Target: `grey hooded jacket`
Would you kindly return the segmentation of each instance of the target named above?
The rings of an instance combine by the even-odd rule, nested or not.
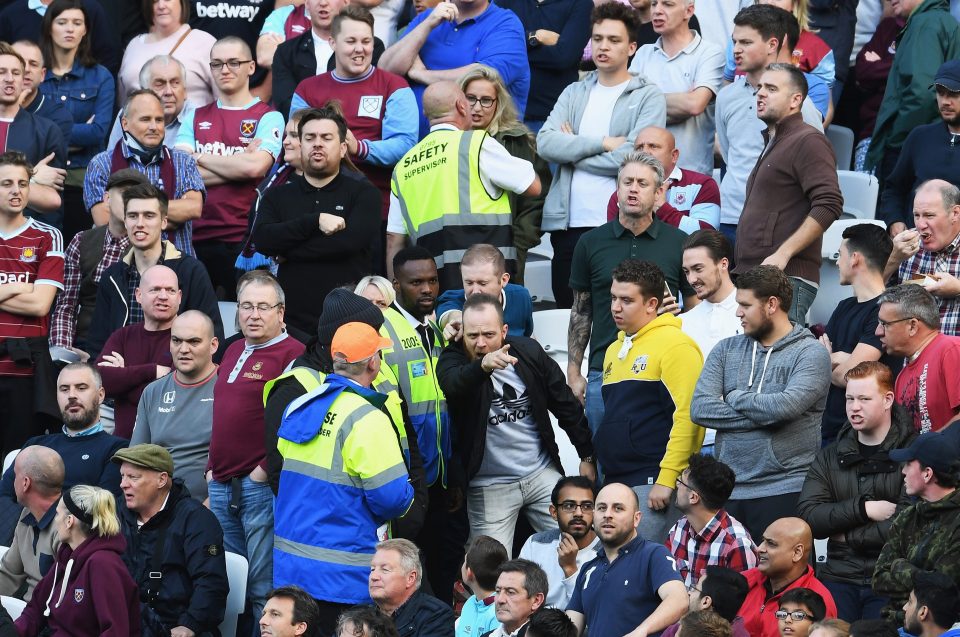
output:
[[[599,175],[615,176],[623,160],[633,149],[634,140],[640,131],[649,126],[666,127],[666,101],[661,89],[641,75],[631,72],[631,80],[615,104],[609,127],[608,137],[626,137],[626,142],[613,151],[604,152],[603,137],[575,135],[562,132],[561,127],[568,122],[574,131],[578,131],[592,90],[597,83],[598,73],[594,71],[585,76],[583,80],[568,85],[561,94],[547,120],[537,136],[537,153],[545,159],[560,165],[544,204],[541,229],[546,232],[567,229],[570,215],[569,205],[572,176],[575,168]],[[598,205],[608,200],[611,193],[597,193]]]
[[[800,492],[808,469],[820,447],[820,422],[830,384],[831,364],[829,354],[807,329],[794,325],[792,331],[768,348],[749,336],[739,335],[724,339],[709,354],[697,384],[691,406],[691,417],[696,424],[717,430],[715,455],[735,471],[737,479],[732,498],[737,500],[758,498]]]

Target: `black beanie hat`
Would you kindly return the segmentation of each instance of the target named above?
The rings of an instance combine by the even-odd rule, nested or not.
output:
[[[357,321],[368,324],[378,331],[385,321],[382,311],[369,300],[343,288],[335,288],[324,298],[322,313],[318,323],[318,339],[321,344],[329,346],[337,329],[345,323]]]

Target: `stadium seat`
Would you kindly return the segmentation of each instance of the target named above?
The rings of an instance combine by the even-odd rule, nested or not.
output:
[[[236,317],[237,315],[237,302],[229,302],[221,301],[218,303],[224,331],[225,338],[229,338],[238,333]]]
[[[7,469],[13,465],[16,455],[19,453],[20,449],[16,449],[11,451],[5,456],[3,460],[2,471],[0,474],[6,473]]]
[[[852,287],[840,285],[837,261],[843,232],[847,227],[863,223],[870,223],[885,228],[884,222],[873,219],[842,219],[833,223],[824,234],[822,246],[822,260],[820,272],[820,286],[815,301],[808,314],[809,325],[826,324],[837,305],[842,300],[852,296]]]
[[[17,598],[5,596],[0,596],[0,603],[14,621],[19,618],[26,606],[26,602]]]
[[[224,637],[232,637],[236,635],[239,615],[244,612],[246,596],[246,586],[248,574],[248,561],[242,556],[228,551],[224,553],[226,561],[226,567],[229,585],[229,591],[224,612],[224,618],[219,627],[220,634]]]
[[[843,213],[841,219],[875,219],[876,211],[879,193],[879,183],[876,178],[868,174],[845,170],[838,170],[838,179],[841,192],[843,196]]]
[[[853,131],[848,128],[831,124],[826,130],[825,135],[830,142],[834,150],[838,170],[850,170],[852,166],[853,153],[855,142],[855,136]]]

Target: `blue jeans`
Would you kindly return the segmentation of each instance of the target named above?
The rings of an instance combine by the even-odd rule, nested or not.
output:
[[[268,482],[255,482],[247,476],[241,479],[241,489],[239,509],[235,512],[230,509],[232,486],[230,482],[223,483],[213,480],[208,484],[210,510],[215,514],[223,529],[225,550],[243,555],[248,561],[247,599],[250,603],[255,623],[259,621],[269,592],[273,587],[273,555],[274,497]]]
[[[851,623],[863,619],[875,619],[880,617],[880,612],[889,599],[875,594],[870,585],[857,585],[822,579],[821,581],[831,594],[837,607],[839,618]]]
[[[789,317],[791,321],[798,325],[803,326],[807,324],[807,313],[814,302],[817,294],[817,288],[806,282],[794,277],[789,277],[793,290],[793,299],[789,312]]]
[[[602,371],[598,370],[588,370],[585,400],[585,410],[588,420],[588,424],[592,434],[596,434],[603,419],[605,410],[601,391],[602,385]]]

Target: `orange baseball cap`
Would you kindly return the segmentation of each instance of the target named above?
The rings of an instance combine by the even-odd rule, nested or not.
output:
[[[369,358],[383,349],[393,347],[393,343],[391,339],[383,337],[369,324],[358,322],[349,322],[337,329],[332,340],[330,351],[335,358],[343,360],[349,363],[359,362]]]

